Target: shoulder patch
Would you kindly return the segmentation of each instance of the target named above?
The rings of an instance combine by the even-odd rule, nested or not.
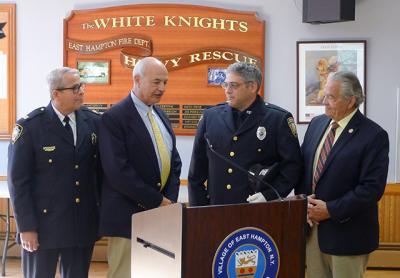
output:
[[[13,130],[12,135],[12,139],[11,137],[12,143],[12,144],[16,144],[14,143],[19,139],[22,134],[23,130],[23,127],[21,125],[17,124],[16,124]]]
[[[293,136],[297,138],[297,136],[298,136],[296,127],[293,117],[289,117],[287,120],[288,124],[289,127],[293,135]]]

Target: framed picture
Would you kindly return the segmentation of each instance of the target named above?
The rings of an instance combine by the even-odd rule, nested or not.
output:
[[[313,117],[324,113],[325,109],[323,104],[324,90],[329,74],[339,71],[350,71],[357,75],[363,89],[364,94],[366,94],[366,40],[360,41],[297,41],[297,123],[302,124],[309,123]],[[362,113],[365,114],[365,101],[358,107]]]
[[[221,86],[221,84],[225,81],[226,75],[226,68],[214,67],[209,67],[207,73],[208,74],[207,83],[210,86]]]
[[[80,74],[81,82],[88,84],[100,84],[98,85],[106,84],[110,84],[110,60],[77,60],[77,68]]]
[[[16,39],[16,28],[15,24],[16,12],[16,4],[0,4],[0,140],[8,140],[17,134],[17,129],[13,129],[16,119]]]

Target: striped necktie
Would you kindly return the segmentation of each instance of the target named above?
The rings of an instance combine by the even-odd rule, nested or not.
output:
[[[166,145],[162,137],[162,135],[158,125],[157,124],[152,114],[152,110],[150,109],[147,114],[151,124],[152,129],[155,139],[157,146],[158,151],[161,161],[161,190],[163,189],[166,183],[170,173],[170,156]]]
[[[334,142],[335,135],[336,129],[340,126],[335,122],[331,123],[331,128],[326,137],[321,150],[320,153],[314,173],[312,187],[314,193],[315,189],[317,182],[318,182],[323,170],[328,156],[330,152]]]

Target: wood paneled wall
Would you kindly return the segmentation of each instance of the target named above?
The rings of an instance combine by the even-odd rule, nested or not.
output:
[[[380,241],[381,245],[395,245],[400,246],[400,184],[388,184],[386,188],[385,193],[379,203],[379,211],[380,233]]]

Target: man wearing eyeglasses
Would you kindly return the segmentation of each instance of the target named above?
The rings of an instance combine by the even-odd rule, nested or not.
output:
[[[256,202],[263,202],[277,198],[277,194],[270,187],[256,192],[249,186],[247,172],[254,164],[269,165],[278,164],[278,173],[268,182],[278,191],[280,196],[287,196],[299,181],[302,166],[299,144],[295,125],[291,114],[279,107],[265,102],[258,94],[261,86],[262,78],[261,72],[255,65],[238,62],[228,66],[226,80],[222,84],[227,100],[227,102],[205,110],[202,118],[199,123],[195,139],[188,177],[189,183],[189,203],[194,206]]]
[[[74,278],[87,277],[94,244],[97,238],[98,224],[98,206],[97,127],[98,115],[82,106],[84,94],[84,84],[80,83],[80,76],[76,69],[64,67],[52,70],[48,76],[51,101],[48,106],[36,109],[18,121],[13,131],[12,140],[9,146],[8,177],[9,190],[18,232],[17,241],[22,245],[22,265],[24,277],[35,278],[54,277],[58,261],[62,278]]]

